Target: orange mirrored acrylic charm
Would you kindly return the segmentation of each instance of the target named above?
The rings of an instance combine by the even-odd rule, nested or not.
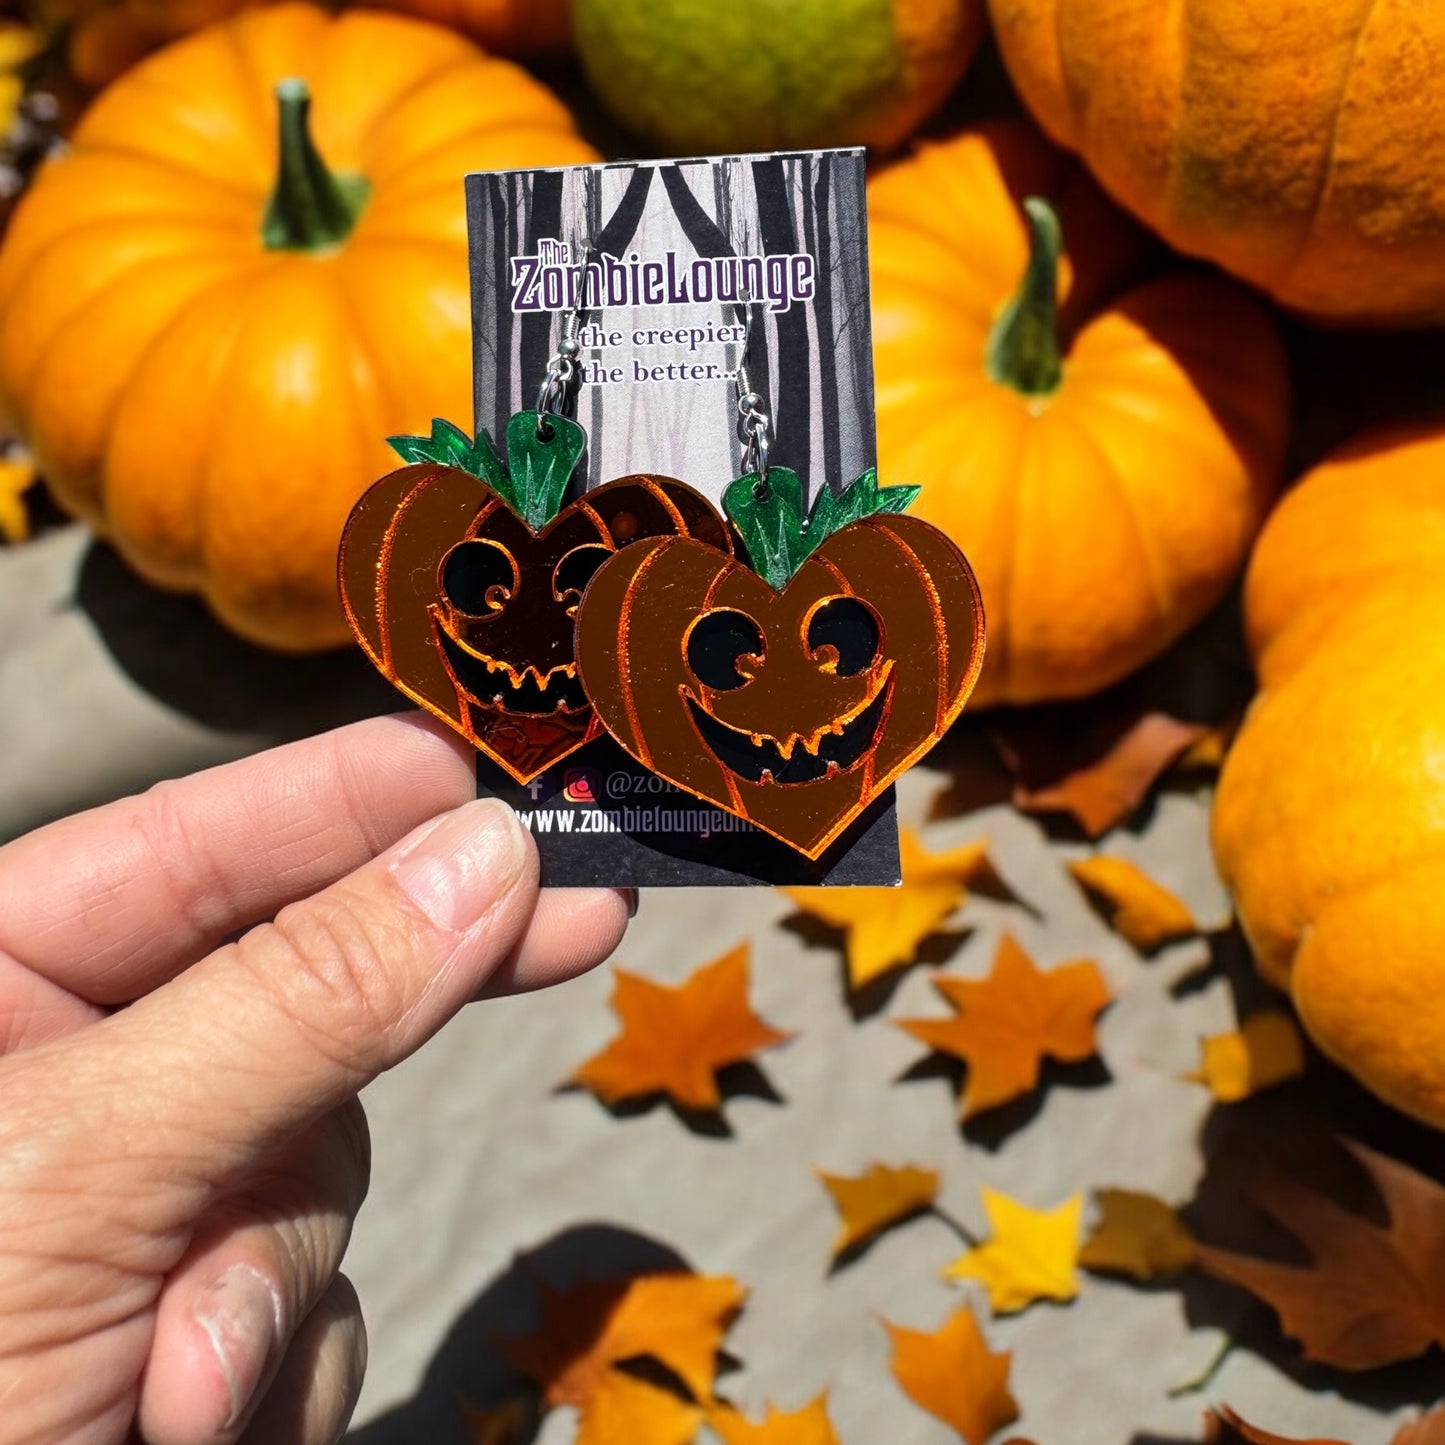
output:
[[[599,567],[578,610],[576,654],[583,685],[603,725],[626,751],[659,776],[735,814],[815,860],[901,773],[930,749],[961,713],[982,666],[985,626],[979,589],[966,558],[945,534],[922,520],[901,515],[917,488],[879,488],[871,471],[840,492],[825,488],[808,516],[797,474],[775,466],[764,485],[755,473],[730,485],[723,503],[747,550],[750,566],[699,536],[660,537],[629,548]]]
[[[357,503],[345,527],[339,558],[340,593],[350,628],[373,663],[405,695],[452,726],[517,781],[524,784],[602,732],[577,676],[573,623],[583,589],[600,566],[628,543],[665,536],[693,538],[713,549],[730,548],[726,525],[706,498],[679,481],[640,474],[610,482],[561,505],[587,440],[581,427],[563,416],[525,411],[509,419],[505,467],[484,432],[473,441],[445,422],[434,422],[431,436],[391,439],[401,456],[411,463],[376,482]]]

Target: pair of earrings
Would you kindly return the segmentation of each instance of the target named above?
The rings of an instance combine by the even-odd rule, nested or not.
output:
[[[963,554],[941,530],[902,514],[917,488],[880,488],[872,470],[839,491],[823,486],[809,512],[797,474],[768,464],[771,423],[742,363],[736,381],[748,470],[725,490],[722,516],[702,493],[674,478],[634,473],[565,500],[587,442],[583,428],[561,413],[576,373],[578,312],[571,314],[536,401],[507,422],[503,462],[484,431],[474,439],[439,419],[428,436],[391,439],[407,465],[375,483],[357,503],[345,528],[339,560],[341,598],[351,629],[374,664],[407,696],[448,723],[521,784],[528,782],[604,732],[658,776],[770,833],[812,860],[818,858],[864,809],[942,736],[964,707],[983,660],[983,613],[977,584]]]

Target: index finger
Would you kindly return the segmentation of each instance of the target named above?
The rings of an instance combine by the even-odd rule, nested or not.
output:
[[[126,1003],[167,981],[231,935],[346,875],[421,823],[474,797],[473,751],[443,725],[418,714],[371,719],[155,787],[144,793],[53,823],[0,848],[0,951],[83,998],[102,1005]]]

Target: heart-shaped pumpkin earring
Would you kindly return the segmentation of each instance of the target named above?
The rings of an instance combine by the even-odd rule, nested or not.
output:
[[[356,504],[344,529],[339,560],[340,593],[350,628],[373,663],[401,692],[449,724],[518,782],[527,782],[602,732],[578,678],[574,649],[574,620],[581,594],[595,571],[621,548],[640,539],[679,534],[725,550],[731,545],[725,524],[705,497],[674,479],[635,474],[595,488],[564,507],[566,491],[587,444],[584,429],[560,413],[575,372],[577,312],[572,312],[534,410],[518,412],[508,420],[504,465],[484,431],[474,441],[449,423],[434,420],[430,437],[393,437],[390,442],[408,464],[375,483]]]
[[[918,519],[900,515],[919,490],[915,487],[880,488],[871,470],[840,491],[822,488],[809,514],[797,473],[767,464],[769,421],[740,367],[739,404],[753,470],[728,486],[723,504],[746,549],[747,563],[701,536],[654,538],[605,561],[590,583],[577,618],[576,653],[583,685],[602,724],[628,753],[661,777],[735,814],[815,860],[902,772],[934,746],[962,711],[983,663],[984,623],[980,590],[965,556],[942,531]]]

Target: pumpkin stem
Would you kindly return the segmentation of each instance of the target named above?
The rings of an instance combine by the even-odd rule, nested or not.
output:
[[[1058,269],[1063,250],[1062,228],[1054,208],[1045,200],[1033,196],[1024,201],[1030,240],[1030,258],[1019,290],[1000,315],[989,337],[986,368],[991,379],[1032,398],[1046,398],[1056,393],[1062,383],[1063,369],[1058,333]]]
[[[268,250],[320,251],[339,245],[349,236],[369,195],[370,186],[364,177],[333,174],[317,150],[309,132],[310,92],[305,80],[291,78],[280,81],[275,88],[279,112],[279,163],[277,179],[262,222],[262,240]]]

